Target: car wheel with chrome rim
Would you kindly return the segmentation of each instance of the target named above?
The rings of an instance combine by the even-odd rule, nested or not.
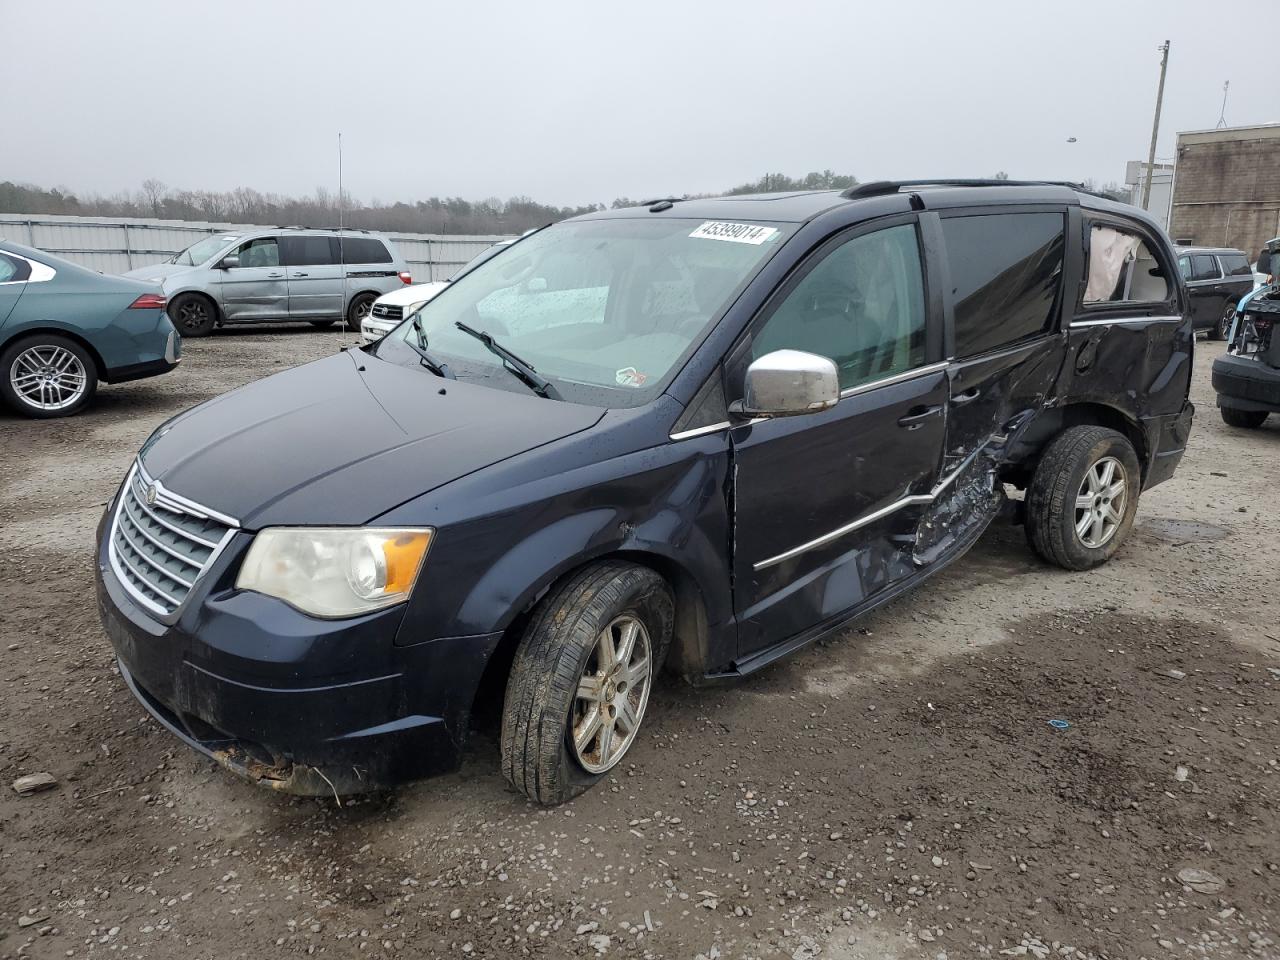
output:
[[[674,612],[671,591],[663,579],[651,569],[629,563],[607,561],[584,568],[553,589],[538,606],[524,629],[506,688],[501,742],[503,775],[516,788],[538,803],[552,806],[574,797],[608,774],[635,745],[648,706],[652,688],[670,644]]]
[[[1211,332],[1211,338],[1219,340],[1225,340],[1228,336],[1236,314],[1236,310],[1234,301],[1228,301],[1225,305],[1222,314],[1214,328]]]
[[[20,339],[7,347],[0,356],[0,369],[3,373],[0,390],[9,406],[17,412],[33,418],[51,418],[69,416],[79,411],[91,400],[96,390],[98,375],[96,363],[85,347],[69,338],[54,334],[39,334]]]
[[[1133,526],[1141,483],[1141,469],[1132,443],[1120,432],[1101,426],[1076,426],[1061,432],[1043,451],[1026,494],[1026,529],[1030,544],[1042,558],[1072,571],[1089,569],[1110,560]]]

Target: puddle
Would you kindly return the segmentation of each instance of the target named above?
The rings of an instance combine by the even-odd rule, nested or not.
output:
[[[1203,522],[1157,517],[1142,521],[1139,526],[1141,532],[1159,539],[1177,543],[1211,541],[1223,539],[1231,535],[1232,531],[1226,528]]]

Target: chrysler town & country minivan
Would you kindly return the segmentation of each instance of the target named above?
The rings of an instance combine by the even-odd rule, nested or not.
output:
[[[501,763],[507,781],[539,803],[561,803],[608,774],[635,744],[661,667],[694,681],[745,676],[897,596],[962,556],[1003,508],[1007,484],[1025,491],[1026,535],[1040,557],[1073,571],[1109,560],[1130,534],[1141,492],[1171,477],[1188,441],[1193,330],[1173,248],[1159,226],[1142,212],[1053,184],[954,182],[869,183],[844,191],[671,201],[589,214],[539,230],[455,281],[379,342],[292,369],[204,403],[167,422],[146,442],[102,519],[97,552],[98,603],[126,685],[168,730],[229,768],[273,789],[309,794],[352,793],[455,767],[478,704],[502,702]]]

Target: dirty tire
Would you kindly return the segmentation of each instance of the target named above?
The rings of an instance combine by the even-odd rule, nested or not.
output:
[[[376,294],[366,292],[356,295],[350,302],[345,319],[346,327],[358,334],[361,330],[361,322],[364,317],[369,315],[371,307],[377,298]]]
[[[1030,545],[1044,560],[1069,570],[1079,571],[1093,568],[1109,560],[1124,541],[1133,525],[1140,491],[1141,471],[1133,446],[1125,436],[1112,429],[1095,426],[1077,426],[1064,431],[1049,444],[1040,458],[1026,494],[1026,531]],[[1101,460],[1109,457],[1118,461],[1125,471],[1126,493],[1120,524],[1108,541],[1097,547],[1088,547],[1077,534],[1075,501],[1088,471]]]
[[[592,774],[579,764],[568,741],[577,685],[590,659],[601,631],[618,617],[628,613],[641,621],[649,635],[651,664],[649,685],[657,678],[671,641],[674,610],[672,595],[665,581],[651,569],[620,561],[606,561],[584,568],[553,589],[539,604],[524,631],[507,685],[501,732],[501,759],[504,778],[515,788],[539,804],[550,806],[570,800],[609,774]]]
[[[1244,429],[1255,429],[1261,427],[1269,415],[1267,411],[1261,411],[1245,410],[1227,407],[1220,407],[1222,419],[1226,425]]]
[[[214,327],[218,316],[217,308],[207,297],[193,293],[183,293],[173,298],[169,303],[167,313],[182,337],[200,337],[208,335]]]
[[[14,340],[0,354],[0,399],[15,412],[34,419],[50,419],[74,415],[90,403],[95,395],[99,373],[95,360],[81,344],[65,336],[42,332]],[[61,351],[65,362],[74,367],[77,362],[83,375],[81,391],[67,405],[54,408],[44,407],[29,401],[19,393],[22,377],[16,386],[12,377],[15,363],[20,356],[28,356],[33,349],[40,352]],[[18,364],[19,372],[24,365]]]

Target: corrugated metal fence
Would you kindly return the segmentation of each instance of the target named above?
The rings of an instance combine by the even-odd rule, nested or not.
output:
[[[211,234],[273,228],[255,225],[133,218],[112,218],[0,214],[0,238],[38,248],[102,273],[119,273],[164,261],[177,252]],[[500,236],[402,234],[382,233],[392,240],[411,269],[415,282],[446,279],[481,251],[508,237]]]

